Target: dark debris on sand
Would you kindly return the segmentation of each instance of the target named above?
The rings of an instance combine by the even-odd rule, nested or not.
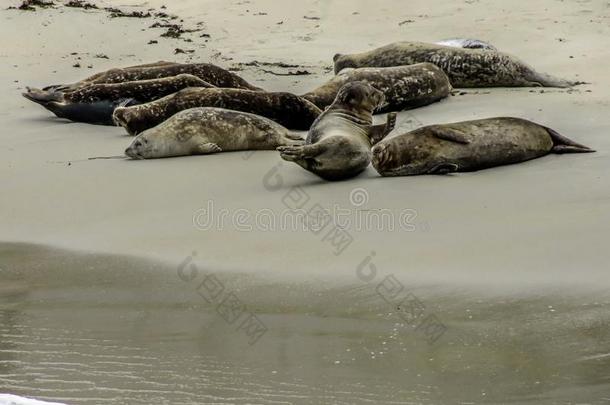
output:
[[[96,4],[86,2],[82,0],[71,0],[64,5],[67,7],[75,8],[92,9],[99,9],[99,8]]]
[[[46,8],[55,6],[56,5],[52,2],[54,1],[36,0],[23,0],[21,5],[20,5],[16,7],[8,7],[8,9],[13,9],[31,11],[35,11],[37,7]]]
[[[118,18],[122,17],[133,18],[148,18],[152,17],[151,13],[149,12],[137,11],[126,12],[116,8],[105,8],[106,11],[110,12],[109,18]]]

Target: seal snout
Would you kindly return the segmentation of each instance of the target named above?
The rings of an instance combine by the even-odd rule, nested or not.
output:
[[[126,156],[127,156],[131,158],[136,158],[135,152],[131,146],[127,148],[126,148],[124,152]]]

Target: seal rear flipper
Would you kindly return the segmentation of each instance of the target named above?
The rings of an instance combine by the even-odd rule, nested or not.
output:
[[[468,138],[467,134],[459,130],[453,128],[441,126],[433,126],[429,128],[429,129],[435,137],[444,140],[461,144],[469,144],[472,142]]]
[[[319,155],[323,151],[320,151],[319,144],[300,145],[282,146],[275,149],[280,152],[280,155],[284,160],[293,161],[313,158]]]
[[[556,131],[550,128],[544,127],[546,129],[552,140],[554,145],[551,151],[556,154],[573,153],[591,153],[596,151],[591,149],[584,145],[578,143],[560,134]]]
[[[586,84],[586,82],[578,81],[572,81],[565,79],[559,78],[545,73],[541,73],[533,71],[524,78],[528,81],[527,85],[538,85],[544,87],[569,88],[577,85]]]

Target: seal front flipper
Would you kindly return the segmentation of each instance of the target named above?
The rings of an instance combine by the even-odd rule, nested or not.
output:
[[[433,126],[428,128],[434,136],[440,139],[452,142],[463,144],[470,144],[471,142],[466,133],[456,129],[444,126]]]
[[[440,175],[445,174],[456,172],[458,171],[459,167],[458,165],[450,163],[441,163],[431,168],[427,173],[430,174],[436,174]]]
[[[573,153],[591,153],[596,151],[591,149],[568,138],[560,134],[556,131],[547,127],[543,127],[546,129],[552,140],[554,145],[551,151],[556,154]]]
[[[201,143],[197,145],[197,151],[201,154],[210,154],[215,153],[222,152],[222,150],[217,144],[213,143]]]
[[[372,146],[376,144],[386,137],[395,127],[396,123],[397,114],[394,112],[387,114],[387,120],[385,124],[375,125],[369,127],[369,137],[371,141]]]

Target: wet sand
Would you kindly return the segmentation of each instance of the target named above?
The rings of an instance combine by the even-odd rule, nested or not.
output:
[[[6,245],[0,256],[0,277],[17,281],[0,285],[4,308],[2,360],[7,373],[0,376],[0,391],[82,403],[99,403],[121,395],[137,404],[130,378],[152,398],[169,398],[175,403],[235,402],[352,403],[369,398],[379,403],[501,403],[603,403],[608,401],[608,313],[607,241],[610,233],[609,122],[610,80],[607,75],[610,8],[603,1],[474,2],[384,1],[373,7],[362,1],[247,2],[190,0],[168,5],[167,12],[182,16],[184,28],[202,28],[179,39],[160,38],[165,29],[149,28],[158,18],[111,18],[103,11],[57,8],[31,12],[0,9],[0,61],[0,82],[5,90],[0,96],[0,185],[0,241],[43,244],[73,251]],[[88,158],[119,155],[132,140],[121,129],[64,122],[20,96],[25,87],[72,82],[107,68],[161,60],[211,62],[236,69],[248,81],[266,89],[304,93],[329,79],[333,54],[362,51],[398,40],[433,41],[457,36],[481,38],[553,75],[592,83],[572,89],[471,89],[431,106],[399,114],[396,134],[426,124],[511,115],[536,121],[599,151],[595,154],[550,156],[526,163],[469,174],[380,179],[371,167],[355,180],[329,184],[280,159],[275,152],[235,153],[149,161]],[[253,348],[188,286],[176,276],[176,267],[195,251],[193,262],[223,278],[270,330]],[[392,274],[447,326],[447,333],[432,346],[422,335],[400,333],[392,356],[376,355],[395,331],[396,310],[374,290]],[[341,252],[323,233],[281,227],[281,217],[296,202],[308,209],[347,210],[349,245]],[[117,347],[117,356],[142,356],[132,370],[97,362],[84,384],[70,384],[98,355]],[[126,1],[104,3],[130,10],[160,9],[162,1]],[[68,355],[76,366],[56,371],[35,365],[42,361],[54,367]],[[360,226],[382,211],[391,219],[380,226]],[[369,283],[360,279],[371,263],[378,272]],[[95,339],[99,349],[87,349],[86,339]],[[74,337],[75,351],[64,346]],[[298,69],[312,73],[290,77]],[[195,52],[174,55],[176,48]],[[43,373],[39,384],[30,374]],[[279,61],[299,68],[280,68]],[[318,401],[303,398],[313,392]]]
[[[410,289],[431,313],[444,321],[448,330],[433,342],[380,296],[373,286],[357,284],[331,289],[317,283],[287,285],[244,274],[220,274],[200,266],[198,277],[186,283],[175,268],[128,257],[78,253],[22,244],[2,244],[0,250],[3,258],[0,298],[0,391],[75,404],[127,403],[132,404],[163,403],[181,404],[222,403],[453,404],[457,403],[538,404],[579,403],[601,404],[607,401],[610,342],[610,296],[607,291],[540,291],[534,295],[492,295],[444,286]],[[198,287],[205,274],[217,276],[227,292],[233,292],[267,329],[253,344],[237,321],[229,324],[218,305],[207,303]]]

